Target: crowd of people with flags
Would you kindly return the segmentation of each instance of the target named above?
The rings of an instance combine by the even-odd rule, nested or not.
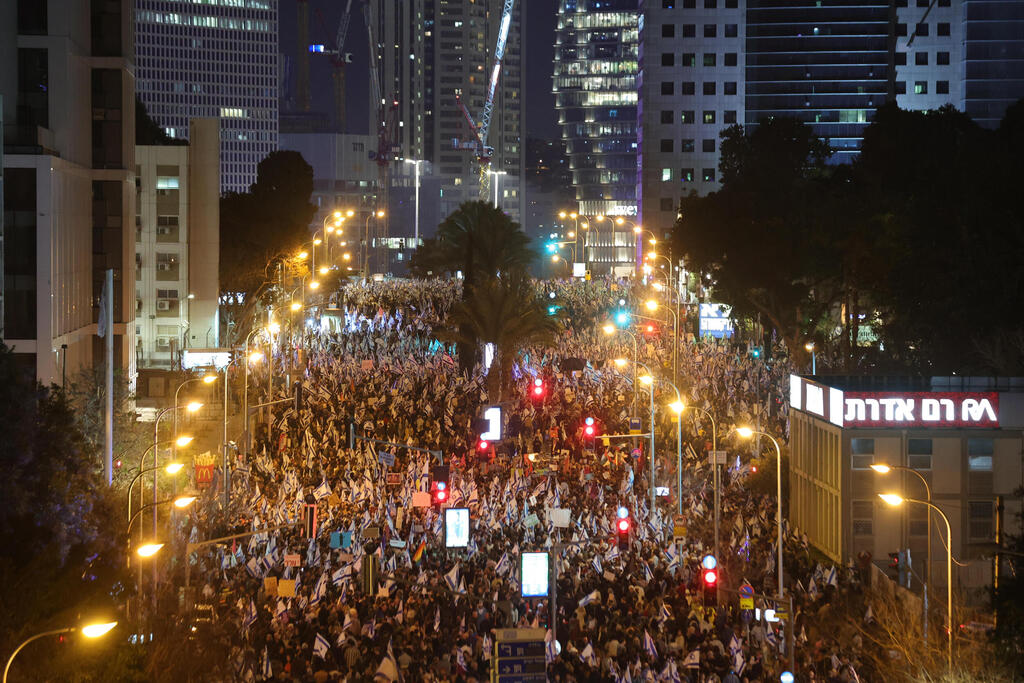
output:
[[[807,680],[854,681],[864,672],[856,638],[838,637],[859,625],[828,623],[818,617],[838,597],[856,595],[859,577],[852,569],[819,564],[799,531],[784,525],[785,584],[794,608],[784,621],[765,621],[764,610],[789,606],[772,600],[777,584],[775,497],[750,486],[754,457],[745,441],[720,445],[732,455],[721,482],[721,544],[714,548],[709,422],[698,411],[684,415],[683,460],[676,462],[676,425],[667,409],[657,411],[655,484],[668,490],[651,507],[651,453],[644,438],[603,441],[602,435],[625,433],[634,402],[631,374],[609,361],[625,352],[620,340],[602,335],[598,327],[613,309],[637,304],[644,293],[638,283],[598,279],[592,282],[539,283],[568,309],[566,330],[552,347],[523,349],[514,368],[516,394],[505,404],[503,441],[480,451],[473,425],[488,401],[484,367],[461,372],[452,350],[430,337],[461,293],[457,282],[436,280],[349,284],[333,297],[341,311],[331,323],[308,327],[296,346],[275,348],[280,364],[301,363],[303,402],[282,404],[263,427],[233,473],[230,506],[212,488],[187,521],[191,542],[231,533],[257,532],[246,539],[197,551],[187,559],[199,599],[213,603],[219,626],[209,634],[231,650],[220,674],[224,680],[325,681],[483,681],[494,661],[495,628],[544,628],[549,681],[769,681],[788,668]],[[689,401],[716,416],[720,443],[733,424],[753,424],[784,439],[787,426],[782,384],[790,369],[780,346],[768,359],[754,359],[727,342],[680,339],[678,383]],[[519,557],[528,550],[549,550],[553,561],[558,600],[520,597]],[[468,507],[472,527],[467,547],[455,550],[444,547],[443,507]],[[672,335],[645,337],[638,355],[656,373],[672,373]],[[700,560],[711,553],[720,563],[723,590],[711,596],[700,580]],[[758,596],[759,612],[740,611],[731,590],[748,582]],[[620,550],[614,527],[617,509],[624,507],[633,523],[627,550]],[[430,497],[438,464],[450,466],[444,505]],[[676,510],[683,510],[687,532],[675,538]],[[590,416],[601,432],[588,438],[583,425]],[[543,398],[530,394],[534,378],[545,383]],[[291,389],[279,381],[274,398],[288,396]],[[659,406],[675,396],[656,395]]]

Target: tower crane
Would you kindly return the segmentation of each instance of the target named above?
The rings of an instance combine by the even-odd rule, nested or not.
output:
[[[494,54],[494,62],[482,111],[479,118],[479,123],[476,123],[460,97],[456,95],[456,101],[474,135],[474,139],[457,145],[461,149],[473,149],[480,167],[479,172],[480,199],[486,201],[489,194],[489,169],[494,150],[488,143],[489,130],[493,109],[495,92],[499,81],[506,44],[512,18],[512,13],[515,0],[504,0],[503,7]]]
[[[333,69],[332,74],[335,110],[337,126],[337,132],[344,133],[346,129],[345,69],[346,65],[352,62],[352,54],[344,51],[345,43],[351,16],[351,11],[352,0],[347,0],[346,6],[341,16],[335,37],[333,47],[316,44],[308,46],[311,53],[328,55]],[[318,8],[315,13],[326,35],[327,28],[322,14]]]

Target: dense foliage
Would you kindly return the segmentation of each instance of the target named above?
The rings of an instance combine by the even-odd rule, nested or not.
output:
[[[1024,296],[1024,217],[1020,187],[1024,186],[1024,104],[1010,107],[999,130],[985,130],[951,107],[927,113],[904,111],[891,104],[880,109],[866,130],[861,154],[851,166],[827,165],[828,147],[799,122],[775,118],[749,130],[735,126],[724,131],[721,152],[722,189],[705,197],[685,197],[673,235],[677,252],[684,253],[690,268],[712,275],[715,298],[734,306],[740,315],[759,315],[799,351],[808,337],[831,342],[843,366],[884,365],[930,372],[974,371],[1008,373],[1024,369],[1024,323],[1011,303]],[[857,345],[864,326],[870,325],[883,347]]]

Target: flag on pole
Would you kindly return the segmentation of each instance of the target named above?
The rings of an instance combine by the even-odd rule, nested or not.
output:
[[[414,563],[418,563],[421,561],[426,545],[426,539],[423,539],[416,549],[411,558]]]
[[[647,630],[645,629],[644,633],[643,644],[644,650],[652,660],[656,660],[658,655],[654,641]]]
[[[500,575],[504,575],[511,567],[507,552],[502,555],[495,568],[495,572]]]
[[[688,653],[683,662],[683,667],[689,669],[699,669],[700,665],[700,649],[695,649]]]
[[[329,642],[321,634],[317,633],[314,641],[313,648],[314,656],[318,656],[322,659],[326,659],[326,656],[330,648]]]
[[[458,589],[459,569],[459,564],[456,564],[444,577],[446,584],[451,591],[455,593]]]
[[[374,681],[396,681],[399,679],[397,662],[393,652],[391,639],[389,639],[387,650],[374,676]]]
[[[264,680],[272,679],[273,675],[273,671],[269,657],[268,647],[265,645],[262,657],[261,668],[261,675]]]
[[[585,596],[578,603],[579,607],[584,607],[592,603],[601,599],[600,591],[594,590],[593,592]]]
[[[246,630],[256,622],[258,615],[257,610],[254,603],[251,599],[243,621],[243,626]]]

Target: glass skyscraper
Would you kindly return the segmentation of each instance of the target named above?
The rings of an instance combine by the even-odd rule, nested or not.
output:
[[[587,216],[590,226],[588,261],[593,262],[601,273],[613,266],[626,266],[634,263],[634,235],[631,221],[637,214],[637,142],[638,0],[560,0],[558,8],[553,86],[562,134],[566,147],[579,213]],[[625,218],[619,226],[611,220],[596,220],[597,216],[620,216]]]
[[[166,0],[135,0],[135,27],[137,90],[150,115],[172,137],[187,138],[189,119],[201,117],[219,117],[221,121],[221,191],[247,191],[256,178],[258,163],[278,145],[278,0],[205,0],[201,3]]]

